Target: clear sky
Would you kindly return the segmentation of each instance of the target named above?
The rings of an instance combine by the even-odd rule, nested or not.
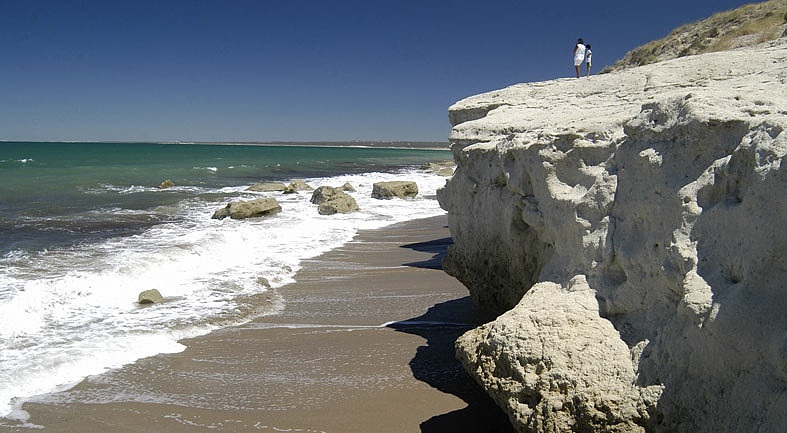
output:
[[[587,1],[465,0],[201,0],[0,0],[0,140],[236,141],[395,140],[446,141],[450,130],[446,108],[464,97],[518,83],[574,76],[571,52],[578,36],[593,45],[595,72],[610,64],[638,45],[667,35],[673,28],[750,2],[738,0]]]

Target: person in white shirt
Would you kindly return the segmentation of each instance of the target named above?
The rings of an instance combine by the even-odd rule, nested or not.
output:
[[[576,70],[577,78],[581,76],[580,69],[585,57],[586,48],[584,42],[582,38],[579,38],[574,48],[573,55],[574,53],[574,65]]]
[[[592,60],[592,56],[591,45],[587,43],[586,48],[586,58],[587,76],[589,77],[591,73]]]

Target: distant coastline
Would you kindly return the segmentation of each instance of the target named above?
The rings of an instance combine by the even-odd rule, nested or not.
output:
[[[400,141],[271,141],[269,142],[173,142],[177,144],[220,145],[270,146],[288,146],[311,147],[349,147],[368,148],[411,149],[434,150],[449,150],[449,142],[443,142]]]
[[[36,141],[22,140],[0,140],[0,144],[5,143],[61,143],[65,144],[74,143],[91,143],[124,144],[134,143],[147,144],[169,144],[202,145],[243,146],[286,146],[309,147],[335,147],[368,148],[407,149],[432,150],[449,150],[449,142],[415,141],[363,141],[359,140],[341,141],[228,141],[124,141],[103,141],[87,140],[83,141],[69,140]]]

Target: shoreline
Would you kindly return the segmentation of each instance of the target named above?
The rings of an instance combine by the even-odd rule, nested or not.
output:
[[[454,357],[453,343],[460,334],[492,318],[472,304],[463,285],[440,269],[440,260],[450,242],[446,215],[396,224],[382,229],[360,232],[351,243],[304,263],[294,282],[271,293],[286,300],[284,309],[276,314],[260,317],[244,325],[221,329],[200,337],[182,341],[188,348],[181,353],[157,355],[85,380],[69,390],[41,397],[22,406],[30,415],[29,424],[43,426],[50,432],[91,432],[110,431],[143,432],[249,431],[372,432],[511,432],[506,416],[464,371]],[[7,425],[4,419],[0,431],[26,432],[34,429]]]

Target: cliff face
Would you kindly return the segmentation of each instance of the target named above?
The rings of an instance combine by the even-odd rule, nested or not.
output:
[[[765,46],[694,56],[593,77],[518,85],[465,99],[450,107],[451,143],[458,169],[438,197],[447,212],[453,243],[443,267],[466,285],[475,301],[501,313],[497,320],[465,334],[457,343],[457,357],[508,413],[518,431],[559,432],[783,432],[787,419],[787,132],[787,40],[782,39]]]

